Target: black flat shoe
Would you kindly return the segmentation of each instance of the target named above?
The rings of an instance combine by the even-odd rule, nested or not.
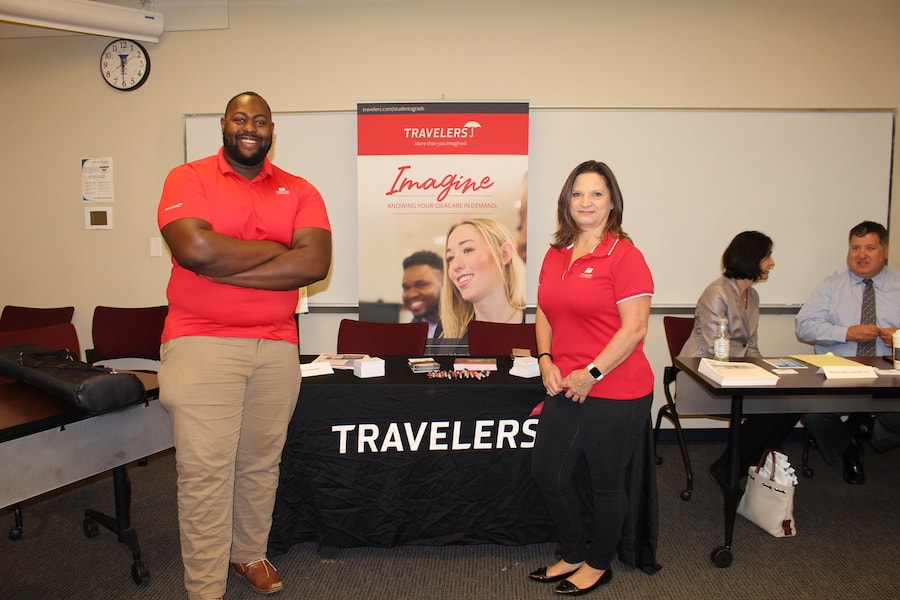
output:
[[[571,596],[577,596],[586,594],[601,586],[609,583],[612,578],[612,571],[609,567],[600,578],[592,585],[586,588],[579,588],[567,579],[561,582],[555,589],[556,594]]]
[[[542,583],[551,583],[563,580],[577,571],[577,568],[569,572],[555,576],[547,576],[547,567],[543,567],[527,575],[530,579]]]

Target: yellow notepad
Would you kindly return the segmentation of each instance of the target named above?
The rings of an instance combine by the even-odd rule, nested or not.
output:
[[[791,358],[803,361],[818,367],[831,366],[861,366],[861,363],[830,353],[824,354],[800,355],[791,355]]]

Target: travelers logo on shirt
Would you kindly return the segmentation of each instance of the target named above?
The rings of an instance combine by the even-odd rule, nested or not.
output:
[[[279,186],[278,188],[277,186],[275,193],[277,194],[286,195],[290,195],[290,190],[283,186]]]
[[[592,278],[593,271],[593,267],[586,267],[584,271],[579,275],[579,277],[588,279]]]

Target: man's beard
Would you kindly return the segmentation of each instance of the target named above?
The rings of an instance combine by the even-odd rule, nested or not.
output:
[[[267,141],[260,139],[260,145],[254,153],[247,155],[241,152],[234,138],[223,135],[223,144],[226,155],[233,160],[238,163],[245,166],[255,166],[261,163],[267,154],[271,146],[271,140]]]

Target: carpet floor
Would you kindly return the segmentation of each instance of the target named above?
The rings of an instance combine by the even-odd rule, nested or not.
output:
[[[685,502],[678,496],[685,483],[683,465],[676,445],[660,445],[663,463],[657,467],[660,502],[660,533],[658,559],[664,568],[652,576],[613,562],[614,581],[589,595],[596,598],[747,599],[900,598],[900,476],[900,452],[866,453],[867,484],[858,487],[843,483],[840,465],[825,466],[818,454],[810,456],[815,477],[801,479],[795,495],[798,536],[777,540],[739,516],[736,521],[733,565],[723,570],[714,566],[708,554],[723,541],[722,496],[707,474],[707,467],[723,450],[722,444],[694,444],[689,448],[695,472],[693,498]],[[83,508],[90,507],[109,512],[114,511],[111,475],[99,476],[24,503],[24,536],[19,540],[0,539],[0,598],[7,600],[32,599],[184,599],[175,507],[175,471],[172,451],[152,456],[147,466],[128,466],[134,494],[132,512],[149,578],[139,586],[132,581],[130,551],[103,527],[98,537],[86,538],[82,531]],[[303,543],[272,559],[286,583],[280,599],[376,600],[547,599],[555,597],[553,586],[528,581],[527,573],[553,560],[554,543],[517,546],[490,545],[343,549],[335,559],[321,558],[314,543]],[[260,598],[233,573],[228,584],[227,600]],[[799,470],[801,444],[788,444],[787,452]],[[0,523],[13,525],[11,509],[0,510]]]

